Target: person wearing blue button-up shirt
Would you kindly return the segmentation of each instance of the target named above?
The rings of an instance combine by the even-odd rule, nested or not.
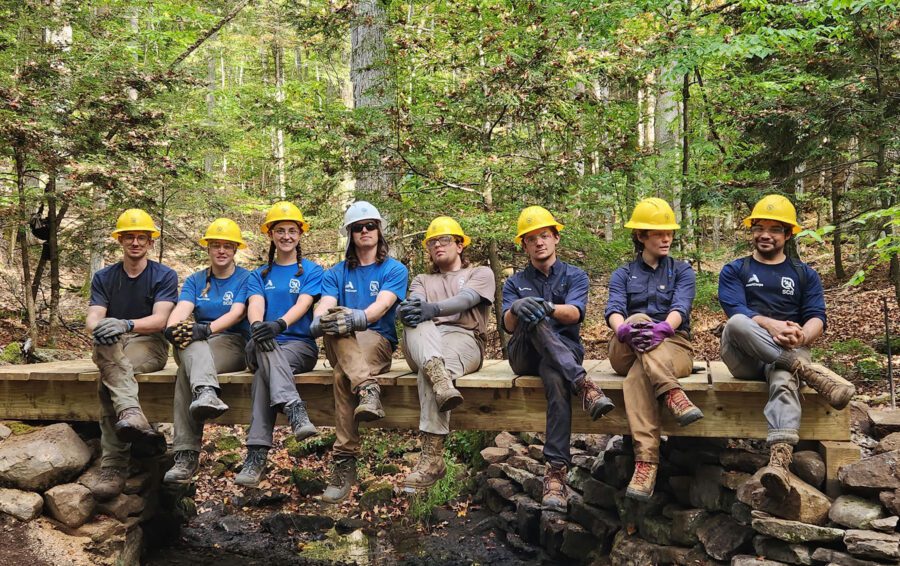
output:
[[[511,335],[507,352],[512,370],[517,374],[540,375],[547,399],[546,436],[543,452],[547,464],[542,501],[543,509],[565,512],[568,496],[564,475],[570,462],[571,394],[578,393],[595,419],[613,409],[614,405],[587,376],[582,364],[584,353],[579,334],[580,325],[584,318],[588,296],[589,279],[583,270],[559,260],[556,255],[556,247],[560,240],[559,231],[563,228],[546,209],[534,206],[524,209],[519,217],[516,244],[521,245],[529,260],[529,265],[522,271],[511,276],[504,284],[502,293],[503,327]]]
[[[647,198],[638,203],[625,227],[633,230],[632,237],[637,255],[633,261],[617,269],[611,277],[605,318],[615,334],[609,341],[609,360],[615,372],[626,377],[623,386],[626,414],[634,442],[635,472],[625,494],[639,500],[649,499],[653,492],[659,461],[660,432],[659,399],[663,402],[682,427],[702,418],[702,412],[690,402],[677,380],[691,374],[693,352],[690,341],[690,312],[695,293],[695,274],[690,266],[669,256],[675,230],[679,228],[672,209],[663,199]]]

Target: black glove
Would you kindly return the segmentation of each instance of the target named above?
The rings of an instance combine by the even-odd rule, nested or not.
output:
[[[510,311],[524,323],[533,326],[554,310],[554,306],[543,299],[539,297],[526,297],[516,300],[511,306]]]
[[[322,327],[321,317],[315,317],[310,325],[310,333],[312,337],[317,338],[323,336],[325,333]]]
[[[417,297],[400,303],[399,311],[401,320],[406,326],[415,327],[423,322],[428,321],[439,315],[440,310],[437,304],[424,301]]]
[[[169,326],[164,329],[163,334],[167,341],[173,345],[177,346],[176,339],[174,334],[177,327],[177,325],[172,325],[174,326]]]
[[[282,319],[274,321],[260,321],[256,322],[251,325],[251,337],[260,349],[265,352],[270,352],[275,350],[276,344],[275,337],[287,328],[286,322]]]
[[[202,341],[206,340],[210,337],[211,333],[211,325],[207,323],[200,323],[194,322],[192,329],[192,341]]]

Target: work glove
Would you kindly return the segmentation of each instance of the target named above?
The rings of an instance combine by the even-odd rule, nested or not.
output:
[[[350,309],[346,307],[337,306],[329,308],[326,314],[321,316],[321,322],[324,333],[339,336],[348,336],[353,332],[366,330],[368,326],[368,322],[364,311],[359,309]]]
[[[275,350],[276,344],[276,336],[288,328],[284,320],[279,318],[275,321],[257,321],[251,325],[251,337],[254,341],[259,349],[265,352],[270,352]]]
[[[133,322],[128,320],[112,318],[104,318],[98,323],[93,332],[93,336],[96,343],[107,345],[113,344],[117,342],[122,334],[129,332],[133,329]]]
[[[619,325],[616,331],[616,336],[619,341],[620,342],[629,346],[630,348],[635,349],[634,341],[640,334],[644,330],[646,330],[652,327],[652,322],[646,321],[638,321],[640,322],[631,323],[625,322]]]
[[[540,297],[527,297],[516,300],[511,306],[510,311],[519,318],[521,323],[525,324],[528,330],[532,329],[549,314],[553,312],[555,308],[553,304],[546,301]]]
[[[439,308],[436,303],[431,303],[416,297],[400,303],[399,311],[401,320],[405,326],[415,327],[423,322],[431,320],[439,314]]]
[[[310,325],[310,333],[312,337],[316,338],[320,337],[324,335],[324,331],[322,327],[321,317],[313,317],[313,320]]]
[[[645,353],[654,349],[667,338],[674,336],[674,330],[668,322],[663,321],[658,323],[653,324],[641,330],[638,335],[633,338],[633,348],[640,353]]]

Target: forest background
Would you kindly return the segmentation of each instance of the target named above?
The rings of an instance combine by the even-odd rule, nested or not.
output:
[[[257,227],[270,203],[286,198],[298,204],[313,226],[303,245],[304,255],[329,266],[344,250],[336,232],[346,205],[355,198],[373,201],[390,220],[389,238],[394,254],[419,273],[426,261],[419,242],[430,219],[442,213],[456,217],[473,239],[470,256],[502,276],[525,261],[512,242],[516,218],[522,207],[542,203],[565,223],[562,257],[585,268],[595,282],[591,311],[599,319],[607,276],[631,254],[630,234],[622,226],[638,199],[655,195],[673,203],[681,225],[676,255],[690,260],[699,274],[697,307],[714,313],[716,277],[721,264],[749,250],[740,222],[762,194],[785,193],[798,207],[805,230],[795,239],[801,256],[817,268],[832,291],[863,282],[877,293],[854,302],[829,301],[862,317],[855,327],[837,325],[837,339],[859,359],[871,359],[871,375],[884,375],[885,361],[876,353],[880,297],[891,297],[896,334],[900,293],[900,197],[897,186],[900,145],[900,4],[892,0],[727,1],[595,0],[521,1],[239,0],[231,1],[0,1],[0,300],[4,337],[18,357],[20,342],[29,336],[34,344],[88,347],[82,324],[88,282],[95,271],[118,256],[109,232],[123,208],[146,208],[163,230],[152,256],[176,267],[182,277],[206,263],[197,239],[211,220],[222,215],[238,220],[252,246],[238,260],[248,268],[262,262],[268,245]]]

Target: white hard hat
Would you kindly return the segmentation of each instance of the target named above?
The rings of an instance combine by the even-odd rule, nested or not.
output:
[[[386,229],[386,222],[382,217],[377,208],[367,201],[357,201],[349,206],[344,215],[343,224],[340,230],[341,236],[348,237],[348,227],[353,224],[362,220],[376,220],[380,223],[380,228],[382,232]]]

